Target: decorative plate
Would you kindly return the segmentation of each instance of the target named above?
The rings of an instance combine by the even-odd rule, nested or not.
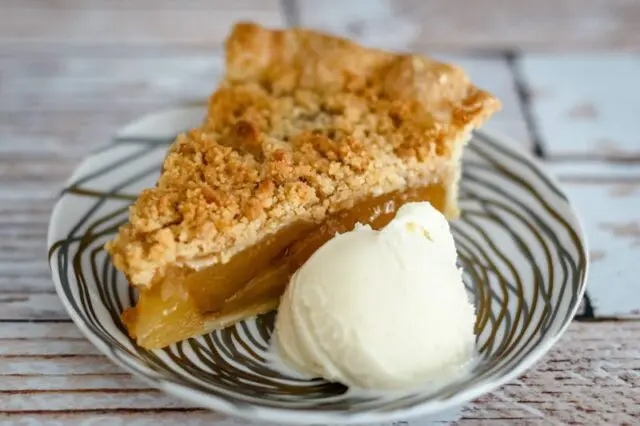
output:
[[[360,394],[348,392],[345,387],[320,380],[306,381],[284,376],[270,368],[265,356],[275,314],[268,314],[198,338],[190,339],[162,350],[142,350],[128,337],[118,316],[135,298],[122,274],[115,270],[102,246],[127,219],[128,206],[141,189],[155,185],[166,149],[177,133],[200,123],[204,113],[201,106],[167,111],[147,116],[124,128],[109,145],[93,153],[75,171],[52,213],[48,237],[50,265],[58,294],[75,323],[98,349],[119,365],[162,390],[200,406],[251,419],[281,423],[360,423],[399,420],[442,413],[469,401],[520,375],[546,353],[568,326],[584,293],[588,262],[586,245],[579,221],[566,196],[533,158],[482,132],[476,133],[464,152],[460,198],[462,216],[452,224],[466,285],[477,306],[477,346],[480,360],[470,373],[443,388],[402,394]]]

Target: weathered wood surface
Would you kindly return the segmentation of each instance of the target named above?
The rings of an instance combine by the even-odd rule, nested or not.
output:
[[[576,54],[572,55],[523,55],[519,65],[531,95],[531,104],[546,154],[552,157],[565,160],[599,158],[630,160],[640,160],[640,122],[637,118],[637,112],[640,108],[640,54]]]
[[[232,23],[238,20],[250,19],[269,25],[280,25],[284,22],[279,0],[189,0],[182,1],[162,0],[140,0],[133,2],[126,0],[63,0],[52,2],[33,0],[3,0],[1,4],[0,25],[0,44],[5,44],[16,50],[23,48],[47,46],[54,47],[120,46],[175,48],[198,46],[218,48]]]
[[[39,421],[58,421],[67,424],[79,424],[83,421],[113,421],[120,424],[138,421],[142,424],[173,424],[184,421],[194,424],[204,421],[213,421],[215,425],[246,425],[250,424],[198,409],[151,389],[143,382],[123,372],[103,357],[85,340],[73,324],[32,324],[0,328],[0,344],[5,348],[0,353],[0,403],[6,420]],[[476,401],[464,410],[459,425],[491,424],[519,422],[529,424],[634,424],[640,414],[640,352],[637,342],[640,337],[640,322],[619,323],[613,322],[576,323],[570,327],[562,341],[527,374],[494,392]],[[419,419],[410,423],[420,425]]]
[[[72,324],[55,294],[46,260],[45,234],[55,197],[73,169],[90,151],[107,142],[117,129],[144,113],[171,106],[201,101],[215,85],[222,68],[222,40],[234,19],[251,18],[270,25],[302,24],[350,36],[370,45],[423,52],[464,66],[476,82],[502,98],[505,107],[486,127],[510,137],[514,144],[542,155],[580,211],[592,250],[588,308],[585,322],[575,322],[554,349],[526,375],[466,407],[458,424],[640,424],[640,292],[634,266],[640,259],[640,128],[635,114],[640,107],[639,63],[635,51],[640,45],[639,2],[631,1],[572,0],[504,3],[493,0],[475,2],[367,1],[245,1],[233,2],[190,0],[186,2],[67,0],[52,2],[0,0],[0,424],[186,424],[245,425],[249,423],[191,407],[179,400],[161,394],[126,373],[99,354]]]
[[[412,0],[383,0],[371,2],[364,0],[354,0],[347,2],[340,0],[298,0],[298,17],[301,24],[318,28],[361,39],[365,43],[395,47],[427,47],[434,49],[476,50],[498,52],[507,49],[517,49],[537,51],[589,51],[596,49],[636,51],[640,42],[640,3],[634,0],[553,0],[529,1],[474,0],[472,4],[465,0],[434,1]]]
[[[432,48],[496,50],[504,49],[549,50],[556,51],[606,49],[636,51],[640,40],[640,4],[635,0],[544,0],[535,2],[490,0],[475,0],[472,7],[466,0],[439,2],[416,0],[324,0],[320,2],[315,0],[280,1],[276,0],[188,0],[184,1],[156,0],[60,0],[52,3],[35,0],[2,0],[0,19],[0,44],[16,50],[70,47],[91,50],[92,46],[157,48],[161,51],[197,47],[218,48],[231,22],[242,19],[251,19],[265,24],[280,25],[290,16],[300,24],[329,30],[374,44],[414,46],[428,46]],[[282,3],[291,7],[282,10]]]
[[[580,213],[589,243],[591,261],[589,274],[588,293],[595,315],[601,317],[635,318],[640,321],[640,283],[636,273],[640,259],[640,163],[618,164],[586,162],[577,163],[555,162],[548,166],[559,178],[568,195]]]

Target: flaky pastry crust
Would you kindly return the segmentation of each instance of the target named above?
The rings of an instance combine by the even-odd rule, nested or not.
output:
[[[328,214],[348,207],[363,197],[381,194],[412,186],[441,182],[451,189],[446,213],[453,218],[457,211],[455,203],[461,146],[469,132],[499,108],[499,100],[472,84],[462,69],[419,56],[365,48],[347,40],[303,29],[270,30],[248,22],[236,24],[226,42],[226,77],[210,98],[207,115],[200,127],[179,135],[167,154],[157,187],[144,190],[130,209],[129,222],[107,246],[117,268],[124,271],[133,285],[148,286],[169,264],[193,266],[227,261],[232,255],[296,220],[321,221]]]

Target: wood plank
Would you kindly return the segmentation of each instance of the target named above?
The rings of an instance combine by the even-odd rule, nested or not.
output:
[[[222,0],[192,0],[184,2],[143,0],[132,3],[122,0],[61,0],[54,2],[42,2],[35,0],[4,0],[0,17],[0,44],[81,45],[113,45],[124,46],[139,45],[150,46],[193,45],[218,47],[226,36],[231,25],[238,20],[251,19],[266,25],[281,25],[283,21],[279,0],[238,0],[231,4]]]
[[[573,201],[585,228],[591,252],[591,263],[587,288],[596,316],[610,317],[611,316],[640,318],[640,289],[635,266],[640,258],[640,218],[638,214],[640,210],[640,165],[619,165],[603,163],[586,163],[576,164],[555,163],[548,166],[559,177],[569,197]]]
[[[127,373],[104,375],[100,374],[62,375],[23,375],[3,376],[0,382],[0,392],[5,391],[16,391],[25,392],[31,390],[54,391],[59,390],[66,391],[71,390],[94,389],[103,389],[107,390],[116,389],[149,389],[149,387],[139,379],[133,377]]]
[[[43,239],[40,239],[40,257],[42,258],[35,271],[26,271],[18,272],[7,267],[12,263],[9,261],[0,262],[0,267],[3,271],[0,275],[0,286],[7,290],[0,292],[0,298],[7,297],[14,294],[24,294],[52,292],[54,287],[51,274],[46,263],[45,253],[42,253],[43,245]],[[32,253],[37,249],[30,248],[28,249],[23,249],[19,252],[21,256],[35,257]]]
[[[48,223],[53,205],[53,194],[59,191],[60,187],[54,188],[47,183],[48,189],[43,193],[39,190],[27,190],[25,185],[17,185],[18,189],[2,183],[0,187],[0,193],[9,193],[9,197],[0,197],[0,306],[7,307],[8,312],[0,313],[0,317],[9,312],[21,318],[25,317],[24,312],[18,315],[16,311],[27,309],[32,313],[34,308],[27,308],[26,303],[35,303],[40,301],[30,299],[25,293],[53,293],[54,289],[46,257],[45,243]],[[52,181],[62,184],[55,177],[51,177]],[[61,308],[57,301],[54,306]]]
[[[89,390],[85,389],[74,391],[56,391],[52,392],[46,391],[29,391],[10,393],[10,391],[0,392],[0,397],[2,401],[2,412],[14,412],[38,410],[49,410],[53,407],[59,407],[65,409],[81,410],[85,409],[102,410],[125,409],[160,409],[184,407],[185,403],[156,390],[130,389]]]
[[[640,414],[640,353],[636,343],[640,338],[640,321],[620,323],[573,323],[566,334],[549,354],[534,368],[518,379],[489,395],[482,397],[464,412],[460,424],[495,424],[532,421],[536,424],[618,424],[636,424]],[[514,418],[514,414],[522,414],[522,419]]]
[[[91,151],[106,144],[118,129],[146,113],[155,112],[157,108],[152,109],[144,107],[126,108],[106,112],[86,107],[84,110],[50,111],[41,111],[31,114],[20,111],[11,112],[7,111],[0,113],[0,148],[0,158],[10,161],[22,161],[27,162],[37,160],[46,161],[60,172],[62,166],[72,168]],[[62,160],[73,161],[56,167],[54,162]],[[161,107],[172,107],[166,104]]]
[[[98,424],[119,425],[135,425],[140,426],[159,425],[173,426],[177,424],[197,426],[207,424],[218,426],[266,426],[264,422],[249,421],[202,409],[192,408],[177,408],[175,409],[151,410],[141,410],[129,409],[92,411],[42,412],[22,412],[19,416],[23,421],[38,424],[43,421],[52,422],[57,422],[66,426],[85,425],[89,422]],[[367,426],[405,426],[448,425],[453,423],[446,421],[438,421],[428,422],[419,418],[414,420],[380,423],[368,423]],[[12,419],[18,417],[10,413],[5,418]],[[343,424],[337,424],[334,426],[348,426]]]
[[[597,0],[546,0],[534,2],[506,2],[498,0],[476,0],[471,8],[466,0],[456,0],[444,2],[427,2],[419,0],[361,0],[346,2],[339,0],[318,1],[310,0],[298,0],[299,20],[302,25],[328,30],[349,37],[355,37],[374,44],[383,43],[387,46],[427,46],[433,49],[485,49],[494,51],[498,49],[553,50],[589,50],[606,48],[635,51],[640,40],[637,24],[640,19],[640,3],[634,0],[616,0],[604,2]]]
[[[69,410],[61,413],[43,412],[23,412],[19,414],[6,414],[7,423],[17,418],[25,425],[35,425],[46,424],[72,426],[86,426],[90,424],[117,426],[173,426],[177,425],[192,426],[208,425],[221,426],[257,426],[257,423],[250,423],[205,410],[197,409],[136,410],[126,410],[122,409],[114,412],[100,411],[86,412]],[[0,421],[4,417],[0,413]]]
[[[0,140],[10,143],[0,143],[0,235],[0,305],[3,309],[0,313],[0,319],[24,319],[29,318],[52,319],[67,318],[60,303],[53,293],[53,284],[46,258],[45,243],[49,218],[56,198],[72,171],[89,151],[105,144],[116,130],[143,112],[128,110],[106,112],[97,111],[45,112],[36,114],[14,113],[0,113]],[[29,297],[30,292],[40,293]]]
[[[0,380],[0,397],[13,398],[17,396],[32,395],[33,398],[44,398],[56,393],[67,394],[73,391],[89,391],[91,395],[97,393],[106,394],[119,390],[126,390],[125,394],[119,393],[124,398],[129,398],[133,390],[141,391],[148,390],[148,386],[140,380],[124,373],[122,374],[84,374],[62,375],[49,374],[43,375],[28,375],[18,374],[3,376]],[[12,356],[11,361],[20,355],[28,356],[35,360],[44,358],[55,362],[57,356],[64,356],[66,360],[72,355],[97,354],[96,349],[86,340],[81,337],[51,338],[41,337],[43,333],[50,325],[44,324],[27,324],[22,327],[24,338],[0,338],[0,361],[8,356]],[[65,334],[76,335],[72,332],[67,333],[76,326],[72,324],[64,324]],[[78,414],[69,413],[65,416],[79,417]],[[418,425],[422,423],[413,421],[408,424]],[[93,406],[84,409],[96,410]],[[55,405],[47,409],[58,409]],[[33,411],[33,407],[26,407],[29,411]],[[188,408],[188,403],[183,405]]]
[[[4,339],[9,339],[13,340],[17,339],[36,340],[55,340],[59,339],[64,340],[71,340],[69,339],[81,340],[85,339],[78,328],[72,322],[66,323],[19,323],[0,325],[0,342]]]
[[[570,159],[595,158],[616,158],[640,160],[640,122],[637,118],[637,112],[640,107],[640,91],[637,78],[640,73],[640,57],[631,54],[537,55],[529,54],[522,57],[519,66],[532,94],[532,107],[547,154],[551,157]]]
[[[421,29],[420,19],[410,14],[401,13],[398,9],[399,3],[386,0],[352,0],[348,2],[341,2],[337,0],[327,0],[320,2],[309,0],[296,0],[297,9],[295,19],[298,25],[323,31],[355,40],[367,46],[398,50],[406,50],[418,39]]]
[[[15,155],[8,155],[0,157],[0,173],[2,176],[2,187],[17,187],[15,192],[21,192],[19,185],[24,184],[36,185],[51,190],[52,180],[56,182],[67,179],[71,169],[77,165],[78,160],[74,159],[45,157],[38,158],[34,156],[30,158],[20,158]],[[3,193],[10,194],[7,190],[0,194],[2,198]],[[55,194],[58,190],[50,194]]]
[[[550,159],[546,161],[548,165],[548,170],[563,182],[587,183],[600,184],[623,184],[627,183],[632,184],[640,180],[639,165],[634,162],[614,162],[594,160],[590,160],[570,162],[559,160]]]
[[[0,57],[0,67],[3,71],[3,87],[0,91],[0,111],[28,111],[30,116],[37,111],[99,111],[103,114],[108,111],[131,110],[147,111],[175,106],[182,103],[204,101],[216,87],[223,72],[223,59],[219,49],[197,53],[153,55],[94,57],[81,55],[52,53],[35,55],[21,54]]]
[[[0,320],[30,320],[34,319],[43,320],[50,320],[67,319],[68,315],[56,293],[0,293]]]
[[[3,230],[10,227],[7,225],[13,225],[45,223],[48,219],[50,215],[52,206],[52,200],[45,199],[43,200],[19,201],[10,203],[6,202],[0,203],[0,224]],[[28,211],[28,215],[24,214]],[[18,243],[21,241],[14,241]]]
[[[28,260],[34,267],[28,267],[24,266],[25,262],[14,264],[13,260],[6,255],[2,255],[0,259],[0,268],[2,272],[0,275],[0,286],[3,286],[0,292],[0,300],[15,299],[22,299],[27,298],[27,294],[42,294],[53,293],[54,286],[44,250],[43,245],[45,238],[44,231],[42,236],[34,241],[33,245],[19,247],[16,251],[15,257],[31,259],[33,260]],[[14,249],[12,244],[4,244],[3,242],[1,249],[9,251]],[[18,317],[24,318],[24,314]],[[34,303],[37,301],[29,300]],[[23,305],[21,309],[26,308]]]
[[[103,356],[75,357],[34,357],[22,356],[22,357],[11,358],[11,362],[0,362],[0,377],[7,375],[62,375],[85,374],[122,374],[122,369]]]
[[[30,339],[19,338],[17,339],[2,339],[0,347],[0,359],[5,356],[13,357],[21,355],[36,356],[45,355],[43,356],[58,355],[85,355],[90,354],[94,355],[98,354],[97,349],[88,340],[83,338],[65,339],[59,338],[55,340],[30,338]]]
[[[509,423],[526,424],[632,424],[640,413],[640,353],[635,343],[640,339],[640,320],[627,322],[574,323],[549,354],[521,377],[502,387],[498,391],[480,398],[464,410],[460,425]],[[93,418],[98,413],[81,410],[100,410],[99,414],[116,422],[140,420],[140,424],[147,424],[149,420],[175,422],[184,414],[177,412],[168,412],[159,417],[154,410],[161,407],[172,407],[177,410],[189,407],[183,402],[159,393],[144,390],[145,385],[129,377],[103,357],[50,358],[27,357],[0,363],[0,374],[5,374],[0,381],[3,390],[28,390],[32,384],[41,383],[41,392],[27,392],[10,395],[9,408],[29,411],[32,418],[40,421],[58,419],[71,422]],[[41,324],[24,324],[21,331],[28,336],[41,336],[48,326]],[[74,411],[68,411],[69,397],[79,398],[79,389],[91,389],[84,392],[80,406],[74,406]],[[55,333],[73,337],[72,324],[56,325]],[[118,388],[125,390],[118,395],[110,391]],[[201,412],[193,418],[201,419],[206,412]],[[4,393],[2,401],[6,404],[8,392]],[[237,419],[237,425],[250,425]],[[167,406],[151,403],[152,399]],[[417,421],[406,424],[423,424]],[[55,414],[54,410],[66,410]]]

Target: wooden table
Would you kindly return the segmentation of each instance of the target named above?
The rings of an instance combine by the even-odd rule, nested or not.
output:
[[[113,365],[79,334],[56,297],[46,260],[45,239],[50,212],[60,187],[76,165],[91,149],[106,142],[116,129],[145,112],[203,99],[215,86],[222,68],[222,41],[232,21],[249,18],[270,25],[303,24],[351,37],[369,45],[423,52],[462,64],[476,81],[503,99],[504,109],[486,127],[512,137],[515,144],[540,156],[560,179],[582,215],[592,250],[592,266],[587,296],[581,313],[555,348],[526,375],[469,405],[463,412],[459,425],[484,424],[640,424],[640,224],[640,3],[636,0],[540,0],[536,2],[450,1],[244,0],[240,1],[100,0],[0,0],[0,424],[151,424],[155,425],[192,424],[242,425],[246,423],[195,408],[152,389]]]

